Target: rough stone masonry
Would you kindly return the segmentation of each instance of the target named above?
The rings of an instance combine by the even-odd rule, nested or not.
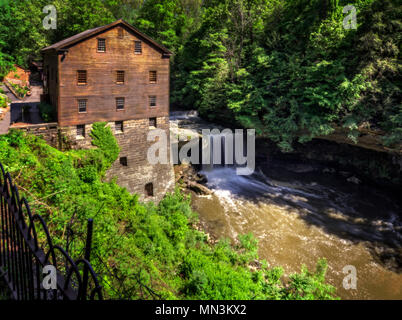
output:
[[[147,155],[148,148],[155,142],[147,141],[148,132],[154,128],[150,126],[149,119],[139,119],[137,120],[128,120],[123,122],[123,130],[117,130],[115,121],[108,123],[117,140],[121,150],[119,157],[108,171],[106,175],[106,180],[109,181],[116,177],[119,185],[126,188],[129,192],[138,194],[141,200],[151,200],[155,202],[159,202],[167,192],[174,190],[174,173],[172,164],[162,164],[152,165],[148,162]],[[85,137],[77,137],[76,126],[61,128],[61,133],[71,141],[75,141],[73,148],[92,148],[91,139],[89,135],[92,125],[85,125]],[[158,117],[156,120],[157,128],[165,131],[169,137],[169,117]],[[170,147],[168,143],[168,151],[170,154]]]
[[[148,148],[155,142],[147,141],[147,136],[150,130],[154,129],[150,124],[149,119],[139,119],[137,120],[128,120],[122,122],[122,131],[116,129],[116,122],[108,122],[107,124],[115,135],[121,150],[119,157],[107,172],[106,177],[106,181],[110,181],[115,178],[117,183],[122,187],[124,187],[131,193],[135,193],[139,195],[140,200],[145,201],[151,200],[157,203],[163,198],[166,193],[174,190],[174,173],[172,164],[163,164],[151,165],[148,161],[147,156]],[[91,141],[90,133],[92,129],[92,124],[85,125],[84,136],[77,136],[77,126],[58,127],[56,123],[50,125],[20,126],[17,128],[35,135],[42,137],[52,146],[62,150],[69,149],[86,149],[93,148]],[[168,138],[169,136],[169,117],[157,117],[156,122],[157,128],[165,131]],[[168,157],[170,157],[170,143],[168,143]]]

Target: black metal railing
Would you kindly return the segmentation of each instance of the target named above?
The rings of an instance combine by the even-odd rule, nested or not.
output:
[[[10,174],[6,173],[1,163],[0,164],[0,276],[8,287],[12,298],[18,300],[102,300],[102,290],[97,277],[90,263],[91,246],[92,238],[93,220],[88,219],[87,234],[84,259],[74,261],[68,253],[61,247],[53,244],[47,225],[39,214],[32,215],[28,202],[25,198],[20,199],[18,189],[12,182]],[[43,274],[45,266],[52,266],[56,272],[55,283],[50,285],[44,285],[45,278],[51,274]]]

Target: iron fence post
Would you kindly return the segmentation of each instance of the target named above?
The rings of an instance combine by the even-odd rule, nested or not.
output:
[[[93,219],[88,219],[87,230],[87,234],[85,252],[85,257],[84,257],[89,263],[90,261],[91,247],[92,242],[93,224]],[[86,300],[87,291],[88,283],[88,272],[89,272],[88,268],[86,264],[84,264],[83,279],[82,300]]]
[[[95,294],[102,301],[101,289],[96,275],[90,263],[93,228],[93,219],[88,220],[85,250],[85,258],[74,261],[68,253],[61,247],[53,244],[47,225],[42,217],[38,214],[32,214],[28,203],[25,198],[20,199],[17,187],[13,183],[10,175],[6,172],[0,162],[0,277],[4,280],[12,298],[18,300],[44,300],[53,299],[80,300],[95,299]],[[65,275],[62,269],[56,269],[58,283],[56,289],[52,292],[44,288],[42,284],[42,276],[41,272],[44,266],[51,264],[56,268],[61,267],[64,260],[57,261],[55,251],[57,251],[65,261]],[[37,227],[43,232],[46,237],[41,239],[45,242],[48,252],[44,251],[38,244],[38,238]],[[89,281],[94,281],[94,289],[88,294],[89,287]],[[67,239],[67,251],[69,250],[70,238]],[[79,270],[81,263],[85,266]]]

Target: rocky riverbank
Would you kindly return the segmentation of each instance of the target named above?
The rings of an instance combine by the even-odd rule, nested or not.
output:
[[[345,182],[368,185],[375,187],[380,187],[395,193],[402,188],[402,156],[393,153],[376,151],[353,145],[318,139],[315,139],[310,142],[303,144],[295,143],[293,152],[285,153],[281,152],[273,143],[265,139],[258,139],[256,146],[257,162],[263,163],[266,162],[265,166],[270,167],[276,162],[288,162],[290,170],[294,163],[303,164],[309,164],[324,175],[335,174],[345,178]]]
[[[188,164],[177,165],[174,169],[175,173],[176,185],[179,185],[183,191],[190,190],[195,193],[201,195],[208,195],[212,193],[208,188],[203,185],[207,182],[206,177],[198,172],[194,167]]]

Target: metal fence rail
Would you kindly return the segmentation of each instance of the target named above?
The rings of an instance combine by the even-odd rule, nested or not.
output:
[[[84,259],[74,261],[66,251],[59,246],[53,244],[48,228],[42,217],[38,214],[32,215],[28,202],[25,198],[20,199],[17,187],[12,182],[10,174],[6,173],[1,163],[0,165],[0,275],[8,286],[13,299],[20,300],[88,300],[102,299],[102,291],[95,273],[89,261],[90,260],[93,220],[88,220],[87,236]],[[46,289],[43,284],[44,278],[43,269],[50,265],[56,269],[56,289]]]

